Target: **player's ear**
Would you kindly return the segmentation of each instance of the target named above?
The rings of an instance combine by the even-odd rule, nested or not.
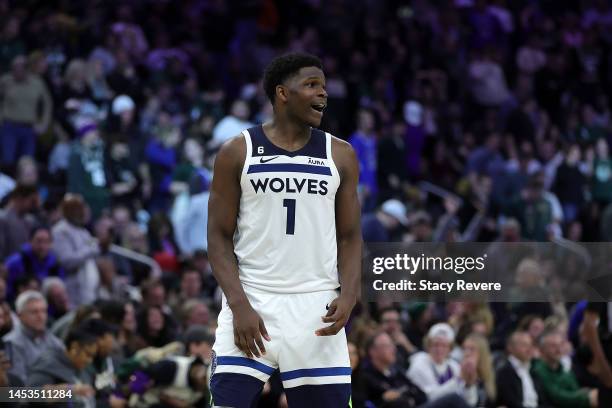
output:
[[[283,102],[287,102],[288,93],[288,89],[286,86],[282,85],[277,85],[275,90],[276,92],[276,99],[277,99]]]

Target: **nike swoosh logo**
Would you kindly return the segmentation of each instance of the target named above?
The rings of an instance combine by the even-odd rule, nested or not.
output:
[[[276,156],[271,158],[270,158],[266,160],[265,161],[263,157],[260,158],[260,163],[266,163],[275,159],[279,157],[280,156]]]

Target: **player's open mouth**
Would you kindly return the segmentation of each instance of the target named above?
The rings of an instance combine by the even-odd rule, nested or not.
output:
[[[326,104],[322,103],[320,104],[315,104],[311,105],[312,109],[313,109],[321,114],[326,107]]]

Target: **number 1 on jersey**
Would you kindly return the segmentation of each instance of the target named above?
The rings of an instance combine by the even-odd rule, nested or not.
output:
[[[295,217],[296,199],[283,199],[283,205],[287,210],[287,215],[286,234],[290,235],[294,235],[295,223]]]

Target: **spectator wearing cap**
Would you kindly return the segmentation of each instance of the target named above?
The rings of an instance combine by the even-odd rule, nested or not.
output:
[[[17,160],[24,155],[34,156],[36,149],[36,141],[37,135],[42,133],[50,126],[53,107],[53,102],[49,91],[43,80],[37,75],[30,73],[27,67],[27,61],[25,56],[19,55],[12,60],[11,67],[11,72],[4,74],[0,79],[0,119],[3,123],[0,127],[0,142],[2,146],[1,165],[6,168],[11,169]]]
[[[10,198],[8,203],[4,209],[0,212],[0,260],[4,261],[7,257],[20,250],[21,246],[28,242],[32,223],[29,217],[29,213],[36,211],[39,207],[39,194],[36,186],[30,186],[18,184],[10,194]]]
[[[367,214],[362,217],[362,233],[365,242],[387,242],[392,241],[397,230],[401,227],[405,227],[409,225],[408,218],[406,214],[406,207],[402,202],[396,199],[391,199],[384,202],[380,208],[374,213]]]
[[[30,239],[28,243],[24,244],[20,250],[9,257],[6,262],[6,267],[8,271],[7,280],[7,295],[9,299],[13,299],[16,295],[14,284],[19,277],[26,275],[35,277],[38,281],[42,282],[45,278],[53,276],[61,278],[64,278],[65,274],[64,269],[60,266],[56,256],[51,249],[52,243],[52,235],[50,229],[45,226],[37,226],[32,229],[30,233]]]
[[[105,165],[104,148],[104,144],[100,136],[97,124],[93,123],[86,123],[78,127],[76,135],[77,140],[73,144],[67,172],[67,191],[73,193],[81,194],[90,208],[94,218],[99,217],[103,209],[108,207],[110,203],[110,197],[108,189],[109,184]]]
[[[410,367],[407,372],[407,377],[427,394],[428,399],[432,401],[449,394],[460,394],[467,402],[478,401],[478,390],[476,385],[478,377],[476,364],[471,360],[469,364],[461,365],[449,357],[455,337],[454,331],[448,323],[438,323],[431,327],[425,339],[425,351],[414,354],[411,358]]]
[[[19,295],[16,301],[16,311],[19,318],[19,324],[9,333],[3,337],[4,344],[10,344],[11,352],[11,360],[12,366],[9,372],[16,376],[25,383],[32,372],[33,364],[41,355],[63,349],[63,345],[59,339],[48,331],[46,326],[48,317],[47,310],[47,303],[44,297],[41,293],[29,290]]]
[[[136,105],[133,99],[127,95],[123,94],[118,96],[112,101],[111,114],[106,123],[105,131],[110,148],[109,151],[112,156],[112,147],[119,144],[119,156],[124,156],[126,151],[128,155],[128,161],[123,160],[120,167],[126,169],[131,173],[135,173],[139,182],[141,182],[140,189],[146,199],[150,195],[151,185],[151,180],[149,171],[145,157],[145,149],[148,139],[138,126]]]

